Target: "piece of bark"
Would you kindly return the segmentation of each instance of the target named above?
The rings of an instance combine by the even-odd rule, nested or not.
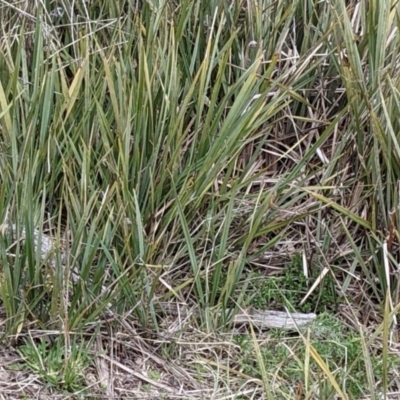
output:
[[[284,311],[264,310],[260,310],[253,308],[246,308],[248,309],[238,311],[234,317],[233,322],[235,325],[252,324],[261,329],[266,329],[277,328],[287,330],[296,330],[313,322],[317,316],[313,313],[306,314],[302,313],[292,313]],[[197,308],[191,309],[187,306],[168,303],[162,303],[158,305],[160,311],[165,314],[185,318],[191,315],[199,316],[200,312]],[[226,315],[229,315],[233,310],[226,310]]]
[[[317,314],[311,313],[307,314],[301,313],[291,313],[283,311],[259,310],[252,308],[245,311],[241,311],[234,316],[234,324],[243,324],[250,323],[262,329],[269,328],[278,328],[288,330],[295,330],[311,323],[315,320]]]

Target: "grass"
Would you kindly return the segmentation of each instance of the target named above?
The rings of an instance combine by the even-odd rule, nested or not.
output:
[[[292,337],[279,331],[272,331],[267,337],[259,338],[262,361],[270,379],[276,386],[274,395],[280,398],[296,398],[296,391],[301,391],[303,396],[308,392],[319,396],[328,398],[336,393],[334,388],[315,360],[306,363],[308,346],[312,345],[332,372],[334,377],[342,386],[342,390],[351,398],[362,398],[369,395],[370,389],[365,371],[365,364],[360,354],[362,354],[362,345],[360,335],[346,326],[342,321],[328,313],[320,315],[314,326],[310,328],[310,338],[305,344],[299,336]],[[254,358],[254,345],[251,335],[244,334],[233,338],[239,349],[235,362],[243,374],[260,379],[260,365]],[[370,360],[373,366],[376,379],[381,379],[383,373],[381,360],[379,354],[373,354]],[[390,369],[395,370],[399,365],[398,357],[390,357]],[[311,387],[303,387],[309,376],[308,381],[319,383],[313,383]]]
[[[337,298],[332,277],[328,275],[318,286],[317,290],[307,297],[307,301],[303,304],[302,303],[312,285],[318,278],[317,276],[306,278],[303,273],[302,259],[300,255],[294,255],[293,259],[284,267],[283,275],[265,277],[260,272],[256,273],[251,277],[246,278],[251,284],[249,291],[252,295],[249,304],[259,309],[274,308],[278,310],[288,307],[306,313],[315,312],[322,313],[328,310],[335,312],[337,308]],[[315,270],[314,275],[319,272]]]
[[[398,67],[399,63],[398,6],[396,2],[340,0],[333,3],[312,1],[141,1],[85,2],[35,0],[28,2],[0,1],[0,154],[0,349],[3,398],[34,398],[40,393],[51,398],[118,397],[145,398],[275,399],[392,398],[399,392],[397,381],[398,358],[396,329],[400,290],[396,273],[399,248],[398,185],[400,174]],[[235,326],[234,313],[248,308],[316,312],[317,319],[308,329],[291,332],[258,331],[256,325]]]
[[[73,392],[82,391],[86,383],[85,378],[85,373],[91,364],[90,357],[86,349],[87,344],[82,345],[79,341],[73,341],[70,345],[70,349],[68,349],[68,344],[62,343],[62,337],[57,337],[54,342],[50,341],[46,344],[46,340],[42,340],[37,343],[33,340],[26,340],[25,343],[18,346],[19,353],[22,359],[21,368],[27,368],[33,373],[41,378],[45,382],[52,387],[67,392]]]

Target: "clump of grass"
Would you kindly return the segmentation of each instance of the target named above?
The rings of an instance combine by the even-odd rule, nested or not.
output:
[[[87,343],[80,341],[74,340],[70,343],[71,347],[65,344],[63,338],[59,337],[54,340],[45,340],[49,338],[43,338],[37,341],[32,339],[25,340],[23,344],[18,347],[18,351],[24,363],[14,364],[13,369],[20,369],[22,365],[27,368],[42,381],[44,386],[66,393],[69,392],[84,392],[88,383],[85,376],[88,368],[92,363],[88,350]]]

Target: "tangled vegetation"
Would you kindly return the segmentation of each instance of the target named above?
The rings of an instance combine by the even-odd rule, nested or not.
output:
[[[399,117],[400,6],[396,0],[307,0],[112,0],[0,0],[0,333],[0,391],[5,398],[74,398],[245,399],[333,399],[392,398],[400,391],[397,322],[400,287],[398,278],[400,175]],[[235,313],[251,308],[316,313],[318,318],[307,328],[290,331],[258,329],[256,325],[236,325]],[[43,253],[43,245],[51,243],[51,251]]]

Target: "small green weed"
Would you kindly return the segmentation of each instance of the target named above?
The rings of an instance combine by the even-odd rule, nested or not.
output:
[[[284,272],[282,276],[274,277],[266,277],[260,280],[261,274],[257,272],[251,280],[253,287],[253,294],[249,304],[260,309],[281,309],[285,307],[301,312],[323,312],[327,310],[333,310],[336,306],[336,296],[333,283],[333,278],[329,275],[325,276],[319,287],[314,291],[303,305],[299,304],[310,288],[317,275],[318,270],[311,279],[307,280],[303,273],[301,255],[296,255],[288,265],[284,268]]]
[[[152,380],[156,381],[160,380],[161,376],[159,372],[158,371],[150,370],[149,372],[148,370],[148,375]]]
[[[84,387],[85,381],[84,374],[86,369],[90,364],[90,359],[86,349],[76,341],[71,347],[71,351],[66,358],[66,350],[61,337],[56,339],[52,344],[43,339],[37,343],[31,339],[26,340],[24,344],[19,347],[20,356],[24,359],[26,366],[34,373],[40,376],[44,383],[60,390],[70,392],[80,390]]]

